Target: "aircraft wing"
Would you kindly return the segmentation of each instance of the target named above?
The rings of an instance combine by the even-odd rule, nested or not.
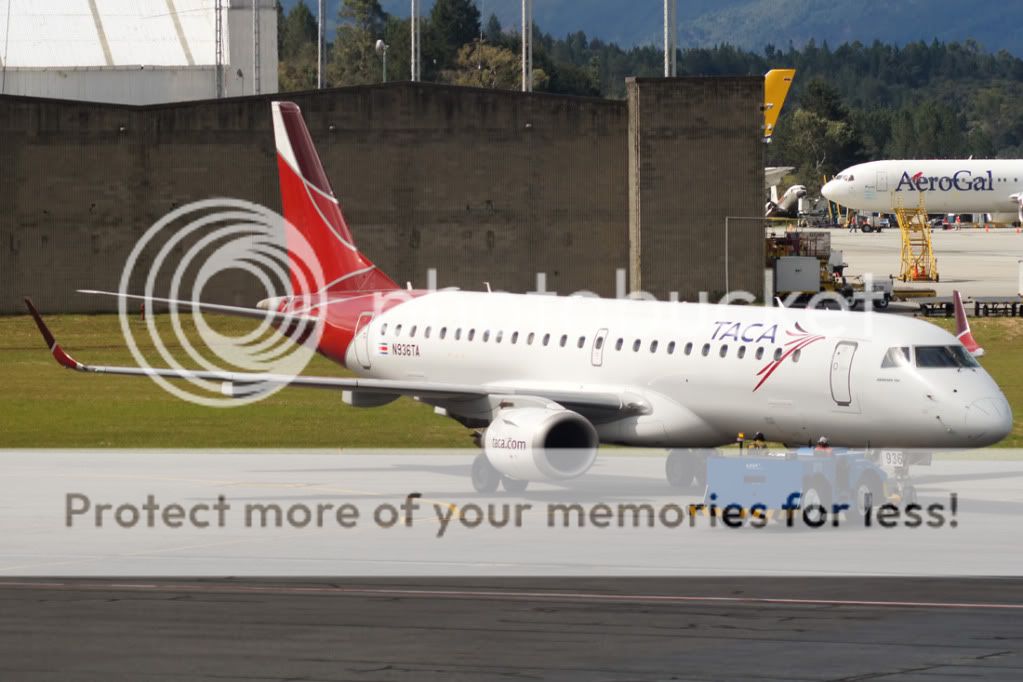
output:
[[[139,301],[150,304],[155,303],[178,307],[185,307],[207,312],[257,319],[267,319],[278,322],[316,322],[318,318],[311,315],[300,315],[292,313],[281,313],[260,308],[252,308],[209,303],[192,300],[171,299],[114,292],[80,289],[77,293],[106,296],[122,299]],[[31,306],[27,298],[26,303]]]
[[[270,374],[220,371],[206,371],[151,367],[91,365],[80,362],[64,351],[30,300],[26,297],[25,302],[49,350],[57,362],[65,368],[82,372],[113,375],[205,380],[222,383],[222,390],[225,395],[247,395],[255,385],[278,385],[414,397],[425,401],[464,400],[499,395],[543,398],[584,414],[606,418],[612,415],[619,417],[649,412],[650,406],[642,397],[627,392],[576,390],[554,386],[524,383],[502,383],[494,386],[383,379]]]

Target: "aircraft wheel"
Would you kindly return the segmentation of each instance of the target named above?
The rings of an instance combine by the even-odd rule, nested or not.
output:
[[[804,518],[814,521],[819,521],[817,514],[808,517],[807,510],[811,507],[819,507],[823,508],[823,513],[826,517],[831,508],[830,493],[827,482],[817,476],[808,482],[802,495],[800,502],[800,506],[803,511]]]
[[[702,489],[706,487],[707,477],[707,457],[700,455],[693,455],[695,470],[694,480],[696,487]]]
[[[670,452],[666,460],[665,469],[666,477],[669,484],[674,487],[687,488],[691,486],[697,473],[697,464],[694,457],[691,453],[674,451]]]
[[[530,481],[524,480],[513,479],[503,476],[501,478],[501,484],[506,492],[513,493],[523,493],[527,488]]]
[[[485,454],[482,453],[477,455],[473,462],[471,472],[472,484],[475,490],[480,493],[492,493],[496,492],[501,482],[502,475],[492,466]]]
[[[918,502],[916,487],[911,484],[904,484],[902,491],[902,500],[901,500],[903,507],[910,504],[917,504]]]
[[[861,516],[865,516],[868,510],[866,500],[868,494],[871,500],[871,506],[878,506],[884,503],[884,495],[882,487],[876,476],[869,474],[862,475],[857,484],[855,492],[854,504],[856,512]]]

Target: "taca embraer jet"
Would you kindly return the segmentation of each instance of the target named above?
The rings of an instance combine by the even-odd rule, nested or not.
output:
[[[315,249],[329,285],[314,293],[298,291],[255,308],[208,307],[212,310],[285,320],[318,309],[324,327],[316,350],[354,371],[360,378],[294,377],[136,367],[93,366],[78,362],[63,351],[36,312],[30,307],[53,355],[62,366],[79,371],[136,376],[197,377],[241,387],[259,380],[341,391],[350,405],[377,406],[410,395],[471,428],[483,428],[483,452],[474,464],[474,485],[480,490],[521,490],[531,480],[575,478],[590,469],[600,443],[666,447],[711,447],[733,442],[737,431],[762,430],[769,440],[803,444],[825,433],[835,445],[932,448],[977,447],[999,442],[1012,428],[1011,410],[998,386],[956,337],[926,322],[889,315],[763,307],[522,295],[483,292],[402,290],[357,249],[296,104],[277,101],[272,110],[284,214]],[[180,304],[203,308],[208,304],[191,301]],[[697,464],[686,470],[691,481]]]

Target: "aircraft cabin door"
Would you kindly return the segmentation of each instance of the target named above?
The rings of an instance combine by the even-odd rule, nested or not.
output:
[[[597,367],[602,366],[603,355],[603,351],[608,331],[605,327],[602,329],[598,330],[594,338],[591,353],[591,364]]]
[[[366,312],[360,315],[357,321],[354,333],[354,340],[356,358],[363,368],[367,369],[371,368],[370,340],[370,324],[373,318],[373,313]]]
[[[888,184],[887,171],[883,170],[878,170],[876,178],[876,188],[878,192],[888,192]]]
[[[852,402],[851,385],[851,369],[853,360],[858,344],[850,341],[841,341],[836,345],[830,366],[830,384],[832,396],[837,405],[845,407],[850,406]]]

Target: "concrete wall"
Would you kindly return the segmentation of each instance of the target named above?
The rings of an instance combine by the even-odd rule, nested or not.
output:
[[[641,188],[642,222],[636,213],[633,229],[639,249],[632,279],[661,298],[675,290],[692,299],[699,290],[723,290],[723,216],[758,212],[763,183],[758,121],[762,96],[760,79],[679,79],[633,83],[629,102],[406,83],[288,94],[299,104],[359,247],[397,281],[426,286],[428,268],[438,269],[438,285],[481,290],[484,281],[508,291],[532,291],[537,271],[547,273],[547,288],[565,294],[584,289],[614,296],[616,268],[629,268],[630,186]],[[268,96],[137,107],[0,96],[0,290],[0,313],[21,312],[21,296],[30,293],[47,312],[109,310],[107,302],[73,293],[76,288],[116,289],[127,256],[145,230],[168,212],[195,199],[237,197],[280,210]],[[764,236],[749,231],[733,238],[729,256],[739,285],[759,292]],[[262,293],[248,277],[225,277],[203,294],[210,300],[250,306]],[[639,173],[629,182],[630,142]]]
[[[763,79],[758,77],[628,79],[629,126],[630,288],[647,291],[662,299],[675,290],[683,300],[693,300],[704,290],[716,300],[727,291],[743,290],[762,297],[765,259],[762,221],[728,220],[726,240],[726,217],[760,217],[763,174],[762,114],[758,105],[763,99]]]
[[[360,248],[396,280],[425,287],[428,267],[438,269],[438,285],[480,289],[487,280],[496,288],[519,291],[533,289],[536,272],[547,272],[548,289],[569,293],[583,288],[613,295],[615,268],[626,268],[627,213],[625,193],[627,115],[623,102],[405,83],[290,95],[300,106]],[[124,262],[142,231],[165,214],[188,201],[214,197],[237,197],[280,209],[268,97],[249,98],[138,108],[0,97],[0,163],[10,171],[0,177],[0,312],[20,311],[20,294],[32,293],[47,310],[97,310],[101,301],[73,294],[74,288],[115,288]],[[233,280],[213,297],[228,303],[250,303],[261,292]]]

